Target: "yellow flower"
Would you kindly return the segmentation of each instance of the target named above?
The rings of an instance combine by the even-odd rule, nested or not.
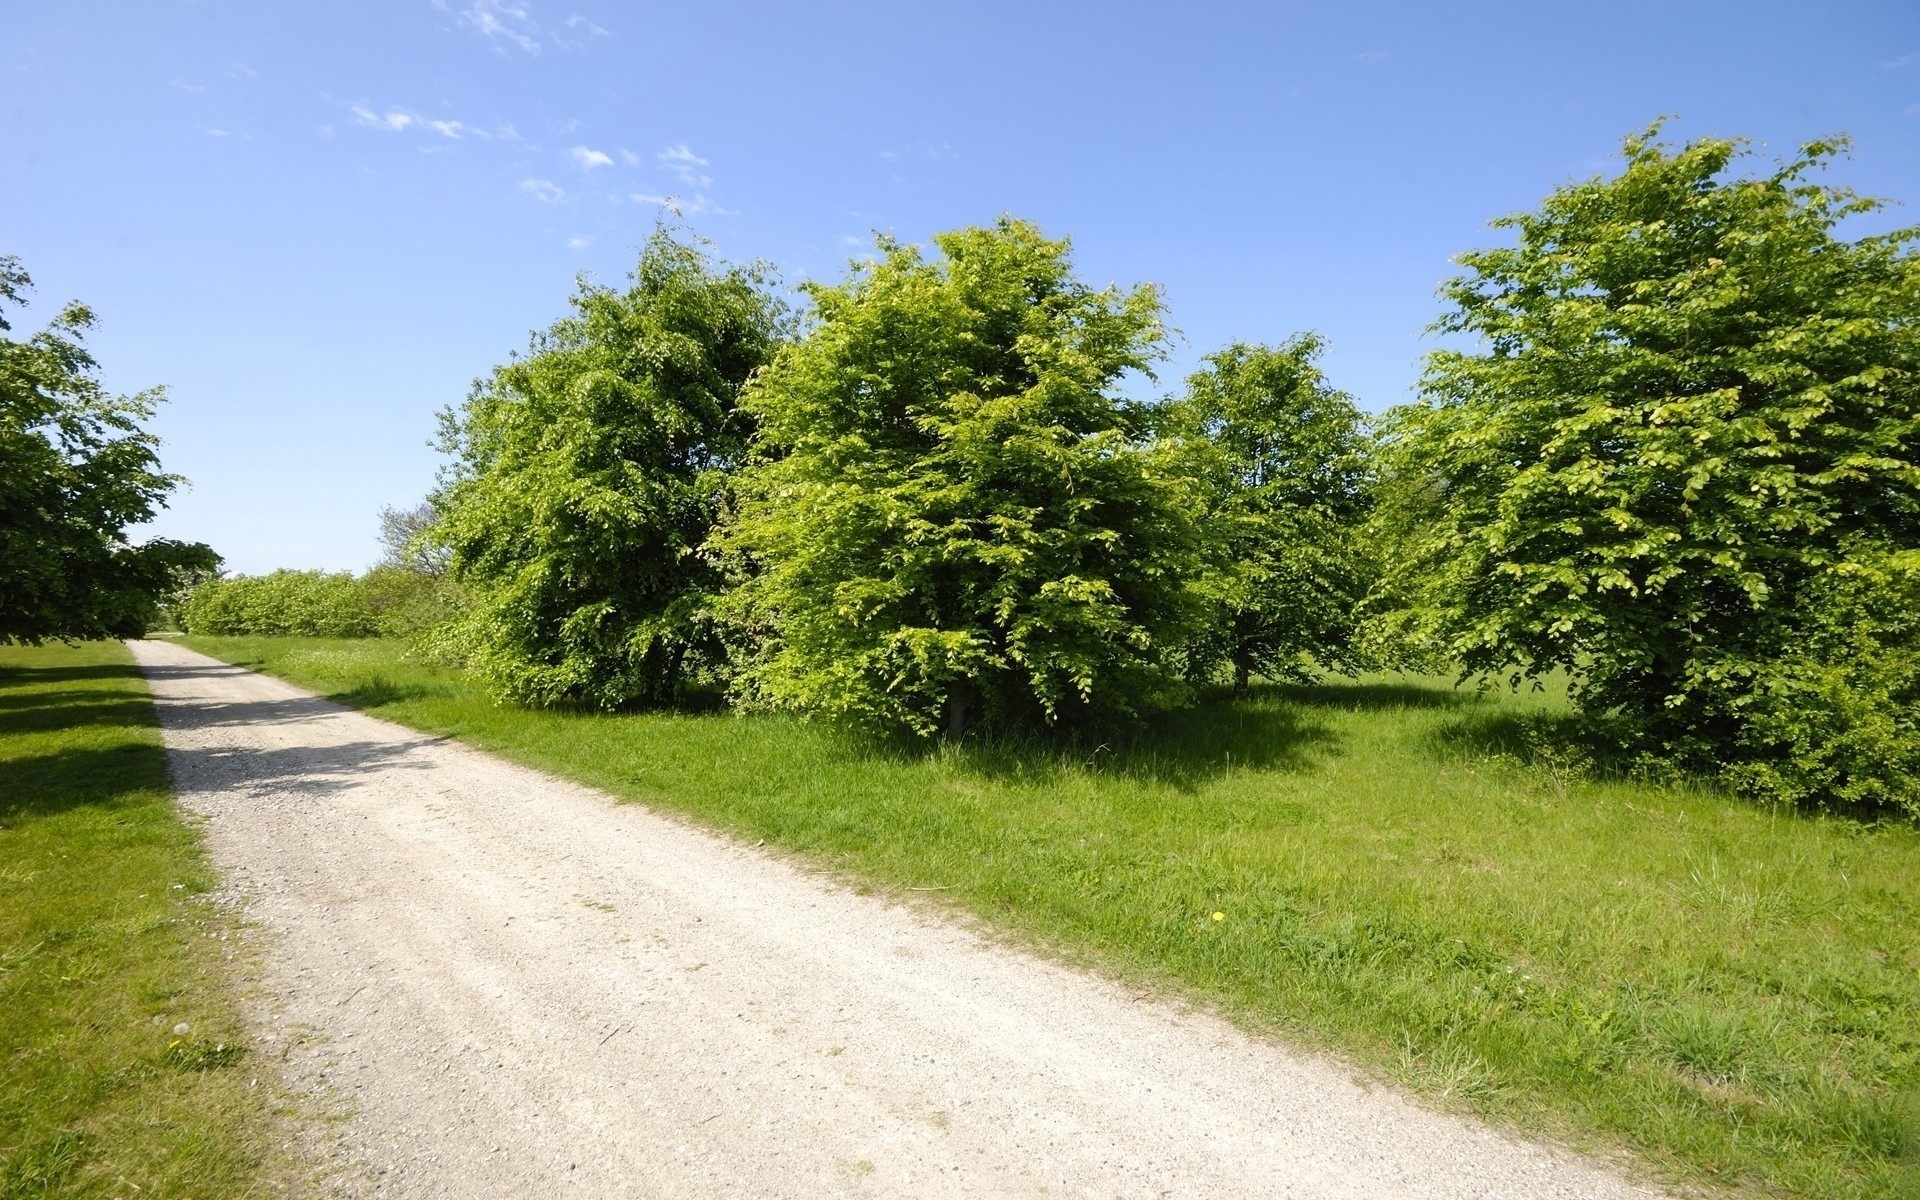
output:
[[[1212,913],[1212,919],[1217,922],[1223,921],[1225,917],[1224,911],[1216,911]]]

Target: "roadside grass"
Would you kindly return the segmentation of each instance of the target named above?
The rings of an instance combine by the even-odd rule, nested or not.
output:
[[[398,642],[188,637],[185,644],[378,713],[797,854],[878,890],[948,903],[1058,953],[1167,993],[1213,1004],[1248,1027],[1335,1050],[1428,1098],[1603,1152],[1627,1146],[1665,1180],[1741,1193],[1873,1198],[1920,1196],[1920,832],[1913,825],[1767,810],[1709,791],[1600,777],[1567,748],[1564,699],[1550,695],[1473,695],[1437,681],[1402,678],[1260,690],[1238,703],[1223,697],[1116,744],[999,743],[917,753],[868,744],[802,721],[722,715],[598,715],[501,708],[459,673],[407,660]]]
[[[265,1191],[268,1139],[264,1085],[256,1089],[230,988],[234,973],[230,923],[206,899],[216,882],[194,833],[175,812],[162,745],[146,687],[123,645],[105,641],[72,646],[0,647],[0,1197],[241,1197]]]

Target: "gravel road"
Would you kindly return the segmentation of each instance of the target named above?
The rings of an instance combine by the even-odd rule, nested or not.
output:
[[[211,853],[254,922],[265,927],[262,995],[253,1014],[263,1054],[285,1058],[288,1085],[347,1115],[324,1134],[341,1195],[392,1197],[988,1197],[1652,1197],[1602,1166],[1416,1106],[1327,1059],[1245,1036],[1217,1018],[1136,999],[1121,987],[992,943],[938,914],[854,893],[767,854],[608,796],[359,714],[166,642],[132,643],[155,695],[182,804],[206,817]]]

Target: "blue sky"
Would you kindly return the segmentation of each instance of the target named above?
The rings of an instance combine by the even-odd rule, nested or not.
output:
[[[116,390],[169,384],[172,399],[157,423],[168,467],[192,479],[155,529],[212,544],[235,570],[364,567],[376,557],[376,509],[416,501],[433,482],[433,414],[563,311],[577,272],[617,282],[669,195],[725,257],[771,260],[789,281],[837,277],[878,228],[911,241],[1010,211],[1072,238],[1089,280],[1161,283],[1186,342],[1161,379],[1170,389],[1195,357],[1231,340],[1275,340],[1305,328],[1327,335],[1331,378],[1375,411],[1409,398],[1451,255],[1495,240],[1487,220],[1532,205],[1556,184],[1609,170],[1621,136],[1669,113],[1673,136],[1746,135],[1769,155],[1839,130],[1855,136],[1855,156],[1834,174],[1863,192],[1908,201],[1880,225],[1920,223],[1920,4],[1883,3],[1251,4],[631,5],[602,0],[389,0],[300,5],[174,0],[14,2],[0,63],[11,75],[0,117],[0,251],[20,255],[39,286],[28,329],[69,297],[91,302],[102,322],[92,344]]]

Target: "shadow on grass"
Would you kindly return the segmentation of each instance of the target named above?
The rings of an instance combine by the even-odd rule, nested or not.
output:
[[[1268,685],[1254,687],[1249,698],[1257,699],[1265,693],[1306,706],[1335,708],[1344,711],[1375,711],[1411,708],[1426,709],[1450,709],[1479,704],[1483,699],[1476,691],[1433,684],[1386,682],[1345,682],[1331,681],[1314,684]]]
[[[74,809],[150,803],[153,791],[168,787],[166,751],[155,743],[129,742],[111,746],[64,750],[50,754],[11,759],[3,765],[8,785],[0,791],[0,824],[45,817]]]
[[[1192,709],[1150,715],[1137,723],[1051,728],[977,727],[957,750],[940,743],[843,728],[833,733],[844,755],[909,764],[947,755],[960,771],[985,781],[1034,783],[1071,774],[1092,773],[1191,790],[1237,769],[1301,771],[1338,742],[1333,730],[1302,705],[1291,703],[1274,688],[1237,700],[1223,693],[1205,697]]]
[[[0,737],[49,732],[88,726],[137,726],[151,723],[151,706],[145,696],[103,691],[58,691],[0,695]]]
[[[41,684],[112,679],[141,679],[141,669],[134,663],[50,667],[28,666],[0,666],[0,688],[11,689],[18,686],[37,686]]]

